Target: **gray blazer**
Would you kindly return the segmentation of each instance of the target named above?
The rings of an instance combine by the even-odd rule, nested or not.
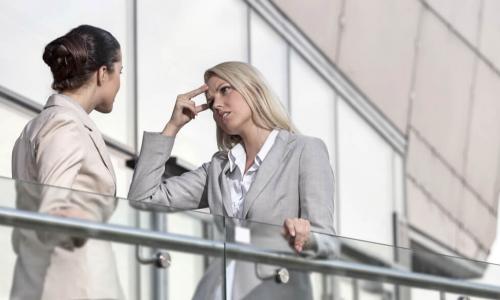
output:
[[[309,220],[313,231],[334,235],[334,179],[326,147],[320,139],[294,134],[281,129],[275,142],[259,169],[254,182],[246,195],[243,212],[244,219],[257,222],[251,225],[251,244],[281,251],[291,251],[285,240],[277,237],[279,233],[278,227],[265,226],[259,223],[271,224],[281,226],[286,218],[300,217]],[[155,133],[145,132],[141,151],[128,196],[132,205],[139,208],[154,209],[158,204],[180,209],[192,209],[208,207],[213,215],[233,217],[229,186],[225,176],[229,169],[227,154],[220,152],[214,154],[211,161],[194,170],[177,177],[163,178],[165,163],[169,157],[174,143],[174,138]],[[261,266],[249,263],[237,262],[232,299],[257,299],[264,293],[268,299],[304,299],[312,297],[309,279],[305,274],[293,273],[288,284],[279,286],[270,279],[276,267],[270,266]],[[222,264],[214,262],[200,282],[195,299],[212,299],[214,291],[221,281],[218,275],[222,274]],[[338,251],[333,238],[313,233],[313,241],[305,252],[310,256],[319,257],[332,257]]]
[[[98,129],[80,105],[66,96],[55,94],[50,97],[42,112],[27,124],[14,146],[12,160],[12,177],[18,180],[16,184],[17,194],[16,205],[18,209],[47,213],[55,209],[68,208],[78,208],[87,212],[93,221],[106,222],[111,216],[116,206],[115,192],[116,188],[115,174],[103,139]],[[123,295],[118,278],[114,255],[109,242],[89,239],[83,247],[71,250],[60,246],[71,244],[69,237],[62,235],[16,228],[13,232],[12,243],[17,256],[11,295],[11,299],[43,300],[48,299],[122,299]],[[86,191],[93,193],[78,192],[74,190]]]

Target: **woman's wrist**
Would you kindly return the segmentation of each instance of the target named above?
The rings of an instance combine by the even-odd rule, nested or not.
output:
[[[175,137],[178,132],[179,132],[180,128],[173,124],[169,121],[162,132],[163,135],[171,137]]]

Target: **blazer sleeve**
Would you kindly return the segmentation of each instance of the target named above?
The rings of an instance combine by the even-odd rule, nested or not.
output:
[[[166,162],[170,156],[174,143],[175,137],[168,137],[158,133],[144,132],[143,141],[139,158],[134,173],[128,196],[130,203],[133,207],[144,209],[167,209],[165,205],[172,209],[190,209],[203,208],[208,206],[207,197],[207,172],[210,164],[206,163],[194,170],[175,177],[166,178],[164,175]]]
[[[339,250],[339,246],[335,236],[334,219],[334,175],[330,164],[328,152],[325,144],[320,139],[314,138],[307,138],[300,159],[299,187],[300,217],[309,220],[312,232],[310,245],[305,252],[305,256],[324,257],[333,257],[337,255]]]
[[[94,214],[72,200],[72,187],[76,178],[80,172],[85,155],[85,147],[82,143],[82,126],[72,116],[63,114],[55,114],[43,127],[35,138],[34,148],[34,155],[37,172],[37,182],[43,184],[38,212],[55,214],[57,210],[72,209],[77,209],[84,213],[79,217],[97,221],[101,220],[101,216]],[[85,243],[86,239],[72,237],[62,234],[44,231],[36,231],[37,236],[40,241],[46,245],[51,247],[58,246],[69,249],[76,247],[80,247]]]

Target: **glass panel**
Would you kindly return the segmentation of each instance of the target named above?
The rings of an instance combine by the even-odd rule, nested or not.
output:
[[[235,255],[232,250],[240,246],[249,246],[256,251],[269,251],[284,256],[294,257],[295,253],[283,236],[281,227],[254,222],[226,218],[226,241],[235,244],[231,245],[226,243],[226,289],[227,299],[310,299],[319,292],[313,290],[313,286],[321,290],[321,284],[318,284],[317,276],[313,276],[309,273],[291,269],[284,265],[267,264],[261,260],[250,262]]]
[[[450,265],[470,264],[472,268],[485,269],[489,266],[500,270],[500,266],[451,256],[446,256],[424,251],[418,251],[338,236],[333,236],[317,233],[311,233],[316,242],[321,241],[321,246],[308,248],[300,255],[291,248],[284,236],[282,226],[226,218],[226,283],[228,299],[260,299],[265,295],[270,299],[378,299],[382,300],[401,299],[437,299],[459,299],[469,293],[476,298],[479,294],[471,291],[463,293],[447,292],[452,287],[441,285],[448,280],[461,279],[453,282],[465,290],[464,283],[477,282],[477,278],[462,277],[457,273],[444,273],[433,264],[429,264],[418,258],[424,256],[428,257],[428,261],[444,261]],[[397,251],[403,256],[413,258],[413,264],[409,266],[401,265],[379,259]],[[310,272],[303,269],[305,263],[323,269],[319,272]],[[483,289],[492,288],[500,296],[500,286],[498,282]],[[425,273],[414,273],[409,271],[416,269],[425,270]]]
[[[0,176],[11,177],[11,162],[12,150],[16,141],[25,125],[34,115],[22,109],[16,108],[10,103],[0,97],[0,127],[8,130],[0,130],[0,137],[1,142],[0,153]]]
[[[133,169],[132,169],[126,165],[126,161],[132,158],[109,147],[108,148],[110,157],[116,177],[117,192],[117,196],[121,198],[125,198],[128,194],[133,173]]]
[[[77,26],[83,24],[90,24],[110,31],[120,43],[125,67],[121,79],[121,90],[118,94],[113,109],[113,113],[106,115],[95,113],[91,115],[100,129],[107,135],[125,144],[131,143],[129,133],[133,126],[130,112],[132,108],[132,98],[127,96],[127,87],[129,83],[127,70],[128,56],[128,40],[127,9],[129,1],[113,0],[103,2],[98,0],[68,2],[61,0],[54,0],[41,2],[28,0],[23,0],[9,3],[3,3],[0,12],[0,25],[2,35],[10,42],[4,43],[0,50],[0,65],[3,69],[0,73],[0,84],[40,104],[45,104],[49,95],[53,93],[50,87],[52,80],[49,68],[44,63],[41,57],[46,44]],[[65,8],[62,14],[60,8]]]
[[[447,293],[443,293],[444,297],[444,298],[441,299],[448,300],[479,300],[492,299],[494,298],[489,298],[477,297],[469,296],[465,294],[459,294]]]
[[[411,299],[419,299],[438,300],[442,300],[441,297],[441,293],[437,291],[417,288],[412,288],[411,291],[410,296],[411,294]]]
[[[338,177],[339,197],[340,235],[389,244],[393,244],[392,214],[395,210],[394,203],[393,155],[393,150],[372,128],[343,101],[338,101],[338,132],[339,136],[338,143],[339,158]],[[392,254],[384,259],[392,260]],[[402,185],[402,181],[398,180],[398,184]]]
[[[247,8],[243,1],[223,0],[210,1],[196,0],[187,1],[158,1],[138,2],[138,29],[139,91],[138,104],[139,138],[142,139],[142,131],[161,131],[170,117],[176,99],[176,95],[190,91],[202,85],[204,71],[218,63],[231,60],[247,61]],[[194,165],[198,165],[209,160],[211,156],[217,149],[215,135],[215,124],[209,111],[204,111],[192,122],[185,126],[177,137],[172,154]],[[205,101],[205,97],[201,96],[193,99],[199,103]]]
[[[305,61],[295,51],[291,51],[290,62],[290,98],[291,100],[290,111],[292,119],[297,128],[301,133],[321,138],[327,146],[328,151],[330,155],[330,161],[334,163],[335,151],[335,93],[329,84]]]
[[[446,299],[457,299],[465,293],[480,299],[496,299],[500,294],[500,287],[497,281],[481,288],[481,293],[489,289],[497,294],[480,294],[469,289],[460,292],[435,284],[447,278],[461,278],[456,284],[479,282],[477,277],[466,277],[440,269],[438,261],[454,266],[466,264],[478,270],[493,269],[498,273],[500,266],[422,251],[413,250],[313,232],[303,252],[299,255],[290,247],[280,226],[219,217],[198,212],[175,211],[175,208],[150,204],[147,209],[156,213],[143,212],[139,226],[153,227],[155,231],[144,230],[137,232],[135,224],[121,224],[120,233],[103,235],[98,223],[90,230],[81,230],[70,233],[58,233],[62,226],[73,224],[71,219],[61,219],[65,222],[57,227],[47,227],[37,224],[37,231],[27,229],[30,223],[18,223],[12,240],[18,256],[11,250],[5,250],[0,261],[5,270],[0,276],[0,298],[8,298],[12,281],[22,286],[21,293],[40,292],[40,278],[45,279],[43,294],[52,299],[64,298],[67,292],[91,291],[97,297],[118,298],[122,292],[129,298],[162,299],[166,298],[181,299],[202,297],[222,300],[225,283],[228,292],[227,299],[242,299],[244,295],[275,299],[327,299],[332,296],[341,299],[408,299],[405,295],[411,295],[413,299],[442,299],[440,291],[446,292]],[[116,201],[110,197],[4,179],[0,183],[4,196],[0,209],[0,243],[5,249],[11,249],[12,223],[21,221],[14,216],[6,217],[6,207],[12,207],[16,198],[23,209],[34,210],[24,205],[27,201],[49,196],[52,203],[64,194],[67,203],[90,211],[92,201]],[[136,270],[134,244],[145,244],[139,251],[142,262],[156,254],[147,246],[166,247],[172,262],[167,270],[141,264],[141,272],[121,273],[128,268]],[[399,265],[378,259],[396,251],[413,259],[410,265]],[[136,232],[121,241],[127,244],[108,243],[106,239],[118,239],[128,232]],[[157,272],[157,281],[142,280],[143,274]],[[78,289],[67,290],[76,276],[78,276]],[[117,260],[117,250],[127,254],[122,256],[130,265]],[[417,269],[437,277],[408,272]],[[16,259],[24,263],[17,266],[15,278],[13,273]],[[133,213],[126,201],[118,200]],[[77,255],[84,255],[81,260],[72,261]],[[138,281],[152,284],[138,287]],[[57,285],[50,285],[53,278],[57,279]],[[149,239],[141,239],[141,234],[147,235]],[[405,286],[394,286],[404,281]],[[29,277],[21,271],[30,271]],[[89,239],[84,236],[103,239]],[[433,280],[425,283],[421,280]]]
[[[281,101],[284,106],[288,108],[288,57],[287,53],[288,49],[287,43],[255,12],[251,10],[250,19],[250,35],[251,33],[250,41],[250,63],[258,69],[263,75],[272,89]]]
[[[393,176],[394,199],[394,209],[397,214],[404,216],[406,211],[405,205],[404,182],[404,159],[401,155],[396,152],[393,152],[393,170],[394,178]],[[403,245],[396,245],[399,246],[405,246]]]
[[[118,272],[127,299],[135,299],[139,289],[140,276],[137,271],[139,265],[136,261],[135,256],[135,247],[128,245],[117,243],[113,243],[113,250],[115,254]],[[126,160],[130,158],[113,149],[108,149],[116,177],[117,195],[124,198],[127,195],[130,181],[132,177],[133,170],[126,166]],[[136,224],[136,215],[134,210],[130,208],[127,202],[123,201],[118,201],[117,206],[109,221],[111,223],[133,226]]]
[[[166,269],[155,268],[148,265],[139,264],[139,270],[141,278],[140,292],[144,299],[190,299],[196,295],[206,292],[206,288],[201,281],[212,281],[223,282],[222,278],[223,252],[222,246],[224,241],[224,222],[222,217],[212,215],[199,211],[181,211],[173,207],[167,207],[162,205],[148,204],[145,211],[139,211],[138,226],[156,231],[181,237],[194,238],[200,241],[219,241],[221,246],[220,253],[214,256],[190,253],[187,249],[179,250],[167,250],[172,262],[170,266]],[[159,249],[140,246],[137,251],[139,256],[145,258],[152,257],[158,253]],[[127,210],[129,215],[133,213],[133,209],[126,200],[120,199],[120,205],[123,210]],[[123,221],[115,219],[117,223]],[[215,297],[210,299],[220,299]]]
[[[135,243],[124,239],[126,243],[141,245],[137,254],[134,246],[118,243],[111,244],[101,240],[88,239],[41,229],[36,231],[17,227],[14,234],[10,227],[0,226],[0,246],[7,250],[0,260],[6,271],[1,274],[0,299],[7,298],[11,289],[11,281],[15,281],[21,292],[34,291],[41,296],[40,283],[46,285],[43,294],[50,299],[66,299],[73,292],[72,296],[82,298],[93,295],[100,299],[123,299],[118,294],[123,293],[127,299],[138,299],[140,294],[145,299],[187,299],[191,298],[196,291],[203,292],[203,286],[197,286],[205,274],[213,279],[222,282],[222,268],[224,225],[222,218],[198,212],[183,212],[161,206],[150,205],[142,207],[155,212],[144,211],[138,212],[127,201],[107,196],[7,179],[0,179],[0,187],[4,196],[0,205],[0,211],[8,207],[35,212],[48,212],[53,215],[72,212],[91,220],[121,226],[122,230],[128,229],[135,230],[137,226],[146,230],[152,229],[163,236],[168,236],[187,241],[218,246],[215,250],[204,252],[200,250],[196,251],[196,246],[188,248],[166,246],[172,263],[168,269],[158,268],[151,263],[146,264],[145,260],[151,260],[159,251],[155,246],[152,250],[150,242]],[[58,287],[64,281],[67,287],[74,287],[74,291],[50,289],[51,278],[56,278]],[[80,278],[76,287],[65,281],[68,278]],[[79,233],[94,237],[99,236],[96,231]],[[3,217],[0,217],[1,224],[12,224]],[[15,278],[13,269],[17,258],[18,263]],[[137,263],[136,254],[142,259],[142,263]],[[114,204],[118,204],[118,209],[113,213]],[[47,294],[52,291],[62,294]],[[29,278],[22,271],[29,272]],[[112,212],[114,217],[107,220]],[[42,276],[45,269],[48,275]],[[106,274],[106,278],[102,278],[101,274]],[[17,256],[11,249],[16,249]],[[134,218],[137,213],[140,217]],[[156,273],[156,277],[150,274]]]

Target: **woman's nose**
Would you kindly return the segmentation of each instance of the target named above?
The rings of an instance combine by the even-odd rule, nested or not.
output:
[[[223,106],[221,101],[216,97],[214,100],[213,104],[213,108],[218,111],[222,110]]]

